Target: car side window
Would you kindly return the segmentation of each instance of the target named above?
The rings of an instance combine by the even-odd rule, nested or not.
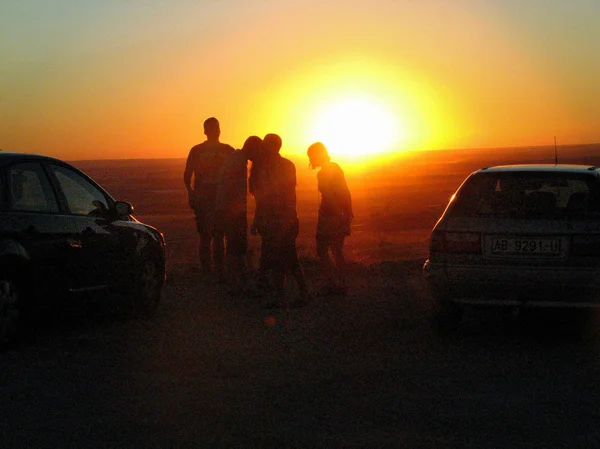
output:
[[[10,167],[7,172],[9,208],[14,211],[52,213],[59,213],[59,208],[58,203],[50,182],[41,165],[36,163],[19,163]]]
[[[51,169],[55,175],[66,199],[69,210],[72,214],[81,215],[102,215],[109,210],[108,201],[104,193],[77,172],[66,167],[57,165],[51,165]]]

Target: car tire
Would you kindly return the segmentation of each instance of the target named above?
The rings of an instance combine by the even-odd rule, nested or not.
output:
[[[156,313],[161,297],[163,284],[160,266],[156,260],[150,257],[143,257],[137,265],[133,278],[131,289],[126,299],[126,313],[129,317],[136,318],[147,318],[151,317]]]
[[[23,318],[23,314],[21,308],[24,295],[16,276],[12,275],[6,270],[0,270],[0,344],[4,347],[15,341],[22,330]]]

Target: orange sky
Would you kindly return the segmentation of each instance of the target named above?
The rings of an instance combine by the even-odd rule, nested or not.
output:
[[[474,0],[406,2],[387,0],[332,1],[294,0],[283,2],[259,0],[147,2],[110,0],[92,3],[38,1],[0,3],[0,55],[4,64],[0,73],[0,148],[5,151],[35,152],[70,159],[186,157],[190,147],[203,140],[202,121],[210,115],[221,119],[222,140],[239,148],[248,135],[275,132],[282,136],[286,153],[303,153],[310,143],[321,139],[335,156],[356,159],[386,152],[432,149],[552,144],[555,135],[560,144],[600,142],[600,130],[595,122],[600,113],[599,53],[600,37],[594,19],[600,16],[600,3],[581,0],[568,3],[523,1],[485,2]]]

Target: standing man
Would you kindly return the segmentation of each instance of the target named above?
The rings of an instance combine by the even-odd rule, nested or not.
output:
[[[261,251],[260,269],[262,273],[271,272],[274,297],[265,306],[270,308],[283,306],[285,299],[285,283],[287,275],[291,275],[295,279],[299,292],[299,297],[294,301],[293,306],[303,306],[308,300],[307,288],[303,271],[299,263],[296,245],[296,240],[299,230],[299,223],[296,208],[296,169],[293,163],[279,154],[282,144],[281,138],[276,134],[267,134],[264,138],[260,157],[257,166],[252,168],[250,183],[256,202],[256,212],[252,230],[260,235],[262,240]]]
[[[215,211],[218,180],[222,166],[229,155],[235,151],[230,145],[220,142],[220,124],[216,118],[212,117],[204,121],[204,132],[207,140],[191,148],[187,160],[183,178],[185,186],[188,192],[189,204],[195,214],[197,229],[199,236],[199,257],[202,271],[204,275],[209,275],[214,271],[220,281],[224,280],[224,231]]]
[[[229,156],[222,168],[220,174],[217,193],[216,210],[224,228],[226,243],[226,256],[230,291],[236,294],[243,293],[246,281],[246,259],[248,244],[247,201],[248,191],[248,161],[254,161],[261,151],[262,139],[257,136],[250,136],[244,143],[243,147]]]

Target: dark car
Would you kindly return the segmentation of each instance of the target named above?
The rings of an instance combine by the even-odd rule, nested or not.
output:
[[[600,168],[580,165],[516,165],[484,168],[471,174],[458,189],[431,234],[429,256],[423,269],[436,305],[438,323],[455,324],[466,306],[504,307],[509,310],[531,307],[587,308],[600,306]]]
[[[63,161],[46,156],[0,152],[0,342],[8,342],[18,333],[25,317],[48,308],[76,305],[92,298],[119,298],[121,307],[129,314],[152,314],[157,307],[165,279],[165,244],[163,235],[157,230],[136,220],[132,215],[133,208],[130,203],[115,200],[101,187],[83,172]]]

